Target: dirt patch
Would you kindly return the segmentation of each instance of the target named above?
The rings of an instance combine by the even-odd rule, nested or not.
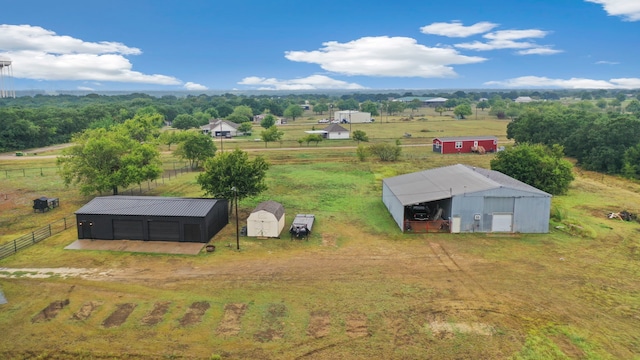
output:
[[[331,318],[330,313],[326,311],[320,310],[322,311],[315,311],[311,312],[311,316],[308,328],[307,329],[307,335],[314,338],[321,338],[326,336],[330,334]]]
[[[284,326],[281,319],[287,315],[287,309],[285,305],[280,303],[275,304],[270,304],[263,319],[262,330],[258,331],[254,336],[255,340],[262,342],[268,342],[283,338],[284,334]]]
[[[336,241],[337,236],[334,234],[322,234],[322,246],[333,246],[333,247],[337,246],[337,239]]]
[[[73,320],[79,321],[88,319],[91,315],[95,309],[96,309],[103,304],[102,302],[98,301],[91,301],[83,304],[79,310],[72,315],[70,319]]]
[[[354,338],[364,337],[369,335],[367,324],[367,318],[365,314],[359,313],[352,313],[347,317],[346,324],[346,332],[349,337]]]
[[[241,327],[241,319],[245,312],[247,308],[247,304],[241,303],[232,303],[225,305],[223,318],[217,329],[217,334],[224,336],[233,336],[238,335]]]
[[[66,300],[61,300],[52,302],[44,309],[32,318],[32,323],[36,323],[45,322],[49,321],[55,318],[59,312],[61,310],[69,304],[69,299],[64,299]]]
[[[103,321],[102,326],[106,328],[117,327],[122,325],[133,311],[137,305],[132,303],[126,303],[122,304],[118,304],[116,309],[108,318]]]
[[[550,339],[554,341],[554,342],[568,358],[573,359],[582,359],[586,357],[584,351],[571,342],[566,336],[558,335],[556,336],[550,336]]]
[[[152,311],[142,318],[141,324],[147,326],[152,326],[157,324],[162,321],[163,317],[167,312],[171,303],[172,302],[165,301],[163,302],[156,302],[153,307]]]
[[[458,323],[435,321],[429,322],[429,327],[435,337],[443,339],[444,338],[453,338],[457,334],[474,334],[486,336],[492,336],[495,330],[489,325],[482,323]]]
[[[184,327],[192,325],[200,322],[202,318],[205,313],[210,307],[210,303],[202,301],[204,302],[195,302],[191,304],[191,305],[183,317],[179,321],[180,325]]]

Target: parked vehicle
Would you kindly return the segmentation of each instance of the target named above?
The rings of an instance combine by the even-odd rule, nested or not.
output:
[[[331,122],[327,119],[322,119],[318,120],[318,123],[327,123]]]

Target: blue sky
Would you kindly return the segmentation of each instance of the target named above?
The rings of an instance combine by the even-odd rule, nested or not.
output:
[[[6,2],[0,7],[0,58],[12,64],[3,68],[5,85],[10,84],[16,90],[85,90],[98,91],[121,90],[250,90],[395,89],[523,89],[537,88],[640,89],[640,0],[464,0],[444,1],[266,0],[136,0],[122,1],[30,0]]]

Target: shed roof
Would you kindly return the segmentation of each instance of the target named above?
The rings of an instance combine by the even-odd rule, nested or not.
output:
[[[259,203],[252,212],[252,214],[257,212],[260,211],[265,211],[272,214],[277,218],[275,219],[280,219],[284,214],[284,210],[283,206],[280,203],[270,200]]]
[[[148,216],[192,217],[201,217],[206,216],[211,209],[219,200],[206,198],[182,198],[166,197],[144,196],[118,196],[96,197],[77,211],[76,214],[122,215],[135,216],[143,215]]]
[[[334,124],[331,124],[323,129],[325,131],[329,133],[332,132],[348,132],[348,130],[338,124]]]
[[[550,197],[551,195],[499,172],[486,169],[477,168],[461,164],[454,165],[417,172],[384,179],[383,182],[400,201],[403,205],[407,205],[438,200],[452,197],[460,194],[471,193],[501,188],[509,188],[537,194],[541,196]]]
[[[438,137],[433,139],[435,140],[439,140],[443,142],[462,141],[486,140],[497,140],[497,136],[462,136],[458,137]]]

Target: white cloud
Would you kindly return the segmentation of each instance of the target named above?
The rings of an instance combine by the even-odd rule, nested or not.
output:
[[[206,86],[199,84],[191,82],[188,82],[184,84],[184,88],[188,90],[196,91],[201,90],[208,90],[208,88]]]
[[[516,53],[522,55],[550,55],[562,52],[562,50],[557,50],[553,49],[549,46],[542,46],[530,41],[518,41],[521,40],[539,38],[543,38],[550,32],[537,29],[527,29],[523,30],[502,30],[488,33],[482,36],[489,41],[485,42],[476,41],[468,43],[464,43],[454,44],[455,47],[469,50],[482,51],[487,51],[503,49],[522,49]]]
[[[430,34],[451,37],[466,37],[487,32],[493,29],[497,24],[486,22],[479,22],[469,26],[465,26],[457,20],[450,23],[437,22],[420,28],[420,31],[425,34]]]
[[[500,41],[505,40],[516,40],[534,38],[542,38],[546,36],[549,32],[536,29],[528,29],[524,30],[502,30],[494,32],[488,33],[482,37],[492,40]]]
[[[247,77],[237,84],[245,85],[256,86],[258,90],[304,90],[327,89],[364,89],[364,87],[358,84],[333,79],[323,75],[313,75],[308,77],[289,80],[281,80],[273,78],[253,77]]]
[[[453,77],[457,75],[450,65],[484,62],[486,58],[461,55],[453,48],[429,47],[417,43],[415,39],[404,37],[393,37],[381,36],[379,37],[365,37],[346,43],[341,43],[333,41],[323,43],[324,47],[314,51],[287,51],[284,56],[291,61],[312,63],[319,64],[322,69],[336,73],[348,75],[407,77],[422,77],[426,78],[439,77]]]
[[[630,21],[640,21],[640,2],[637,0],[584,0],[589,2],[603,5],[604,10],[611,16],[622,16],[625,20]]]
[[[598,80],[582,78],[560,79],[553,79],[545,77],[531,76],[525,76],[501,81],[493,81],[485,82],[484,85],[494,85],[512,88],[525,88],[538,87],[549,88],[553,87],[569,89],[629,89],[640,88],[640,78],[625,78],[605,80]]]
[[[598,61],[594,63],[598,65],[616,65],[620,64],[619,62],[611,61]]]
[[[95,89],[90,87],[84,86],[78,86],[77,88],[78,90],[89,91],[95,91]]]
[[[562,50],[550,49],[552,48],[544,47],[538,47],[536,48],[532,48],[518,51],[517,54],[522,55],[551,55],[563,52]]]
[[[11,59],[14,77],[39,80],[88,80],[168,85],[175,85],[183,83],[178,79],[171,76],[156,74],[145,74],[132,70],[132,65],[124,55],[138,55],[142,53],[139,49],[128,47],[123,44],[115,42],[87,42],[67,36],[58,35],[54,32],[36,26],[26,25],[0,25],[0,54]]]

